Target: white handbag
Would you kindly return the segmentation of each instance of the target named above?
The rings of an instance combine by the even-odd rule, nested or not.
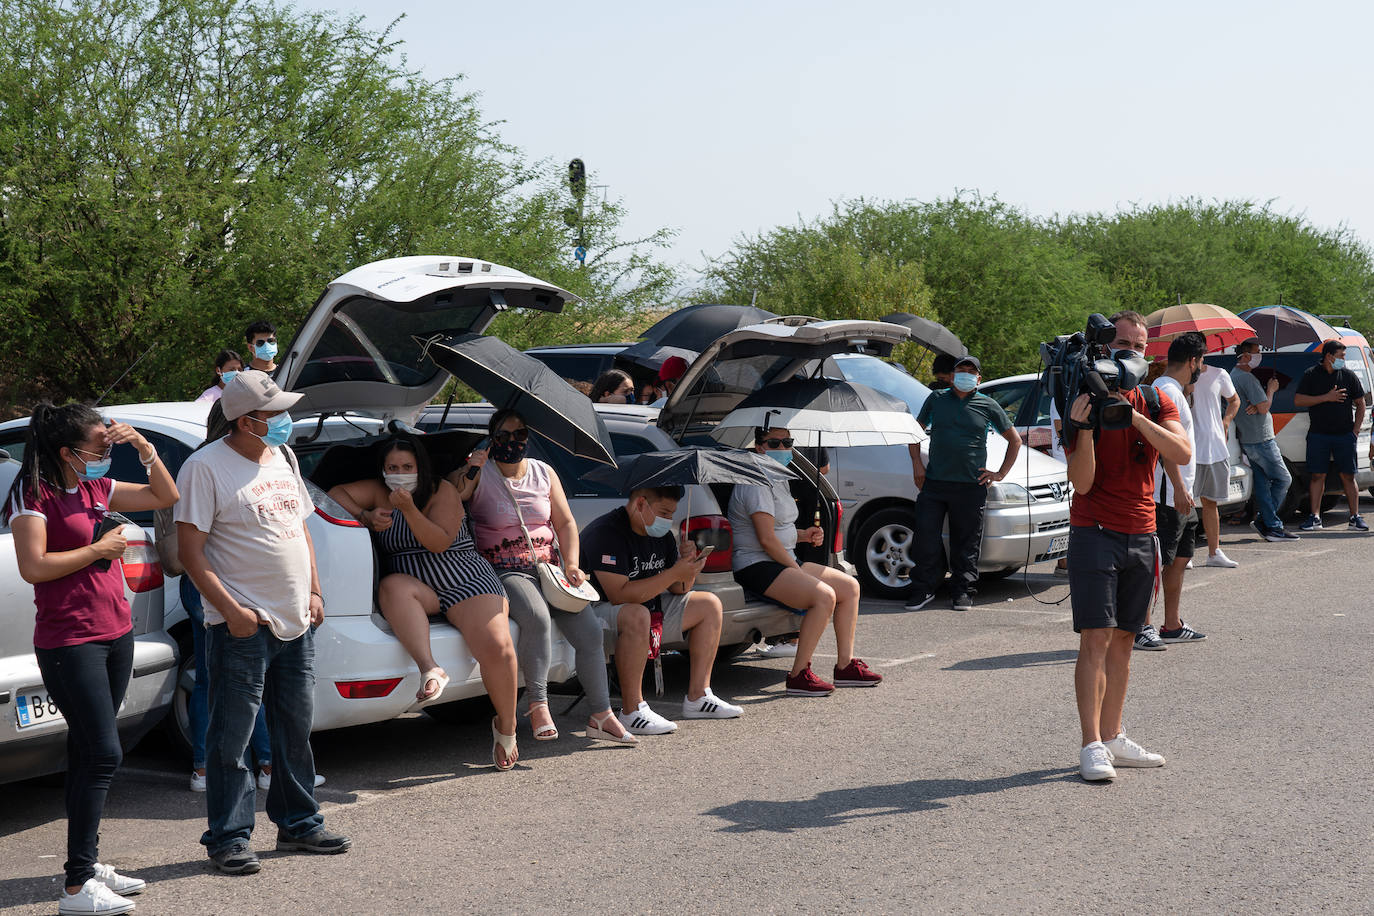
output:
[[[579,585],[573,585],[568,579],[560,565],[537,560],[531,537],[524,523],[517,499],[504,475],[496,472],[513,504],[533,562],[541,591],[546,601],[552,608],[569,613],[581,612],[590,602],[599,600],[599,594],[587,578]],[[561,548],[554,532],[554,548],[561,558]]]

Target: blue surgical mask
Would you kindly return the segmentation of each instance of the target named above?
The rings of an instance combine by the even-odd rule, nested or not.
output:
[[[278,348],[276,343],[268,342],[264,341],[257,344],[254,351],[257,358],[266,361],[270,361],[278,354]]]
[[[953,386],[958,390],[965,393],[970,392],[976,389],[978,382],[977,377],[974,373],[960,372],[955,372],[953,379]]]
[[[112,458],[107,457],[98,461],[85,461],[83,465],[82,469],[73,468],[81,479],[86,480],[95,480],[103,478],[109,472],[112,462]]]
[[[1345,368],[1346,362],[1343,358],[1335,358],[1332,362],[1332,370],[1340,370]]]
[[[778,462],[785,467],[789,465],[793,457],[793,452],[788,449],[778,449],[774,450],[769,450],[765,453],[774,460]]]
[[[673,520],[663,518],[654,514],[651,521],[645,524],[646,532],[649,537],[655,538],[659,538],[669,534],[672,530]]]
[[[237,375],[239,370],[227,370],[221,372],[221,381],[226,385]]]
[[[267,427],[267,434],[258,437],[269,447],[279,447],[287,443],[293,429],[293,422],[288,412],[283,412],[266,421],[250,417],[253,422],[264,423]]]

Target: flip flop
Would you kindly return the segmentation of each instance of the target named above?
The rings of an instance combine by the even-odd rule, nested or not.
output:
[[[450,678],[438,667],[429,669],[422,674],[420,691],[416,695],[416,703],[428,703],[437,700],[450,682]],[[427,696],[421,695],[425,687],[431,681],[435,681],[438,685],[437,689]]]
[[[551,741],[556,739],[560,736],[557,727],[551,720],[550,724],[544,725],[533,729],[534,738],[538,741]],[[530,710],[542,706],[548,711],[549,707],[547,702],[536,702],[530,704],[529,708],[526,712],[526,716],[530,717]],[[552,716],[550,711],[550,718],[552,721]]]
[[[515,734],[507,735],[500,733],[497,727],[497,720],[494,716],[491,727],[493,740],[493,765],[500,771],[507,771],[513,768],[517,760],[517,743]],[[497,750],[505,751],[506,763],[502,764],[497,756]]]

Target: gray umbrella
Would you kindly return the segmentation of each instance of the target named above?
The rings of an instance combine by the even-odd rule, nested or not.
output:
[[[912,340],[934,353],[960,357],[968,355],[967,348],[954,333],[935,321],[908,313],[898,312],[883,317],[882,321],[906,327],[912,331]]]
[[[761,323],[777,316],[772,312],[751,306],[716,304],[696,304],[680,309],[657,322],[640,336],[655,346],[670,346],[700,354],[722,336],[741,327]]]
[[[497,338],[471,333],[439,335],[421,342],[430,358],[496,406],[518,411],[531,431],[572,454],[614,466],[615,460],[609,432],[588,397],[572,387],[541,361],[516,350]]]
[[[720,483],[727,484],[769,485],[774,469],[783,470],[780,464],[755,452],[719,447],[687,446],[676,450],[643,453],[627,458],[615,468],[603,467],[593,469],[585,475],[586,479],[616,487],[623,495],[643,487]]]

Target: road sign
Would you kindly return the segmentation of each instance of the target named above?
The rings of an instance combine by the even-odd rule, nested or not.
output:
[[[574,256],[580,262],[585,262],[587,251],[585,247],[579,246],[575,249]]]

